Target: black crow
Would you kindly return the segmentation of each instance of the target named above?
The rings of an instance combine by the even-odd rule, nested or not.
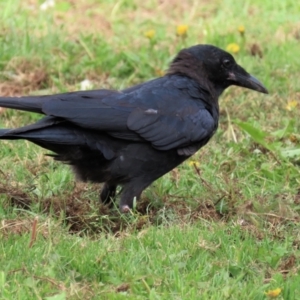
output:
[[[165,76],[120,91],[112,90],[93,90],[43,96],[32,96],[17,98],[0,98],[0,106],[10,108],[44,114],[43,118],[34,124],[14,129],[0,129],[0,139],[25,139],[53,152],[53,157],[57,160],[71,165],[78,179],[86,181],[105,183],[99,196],[103,203],[112,204],[118,184],[123,186],[120,202],[120,210],[125,213],[132,208],[134,198],[138,199],[144,189],[154,181],[180,164],[205,145],[217,130],[219,117],[219,109],[218,98],[225,89],[231,85],[241,86],[267,94],[266,88],[257,80],[236,63],[231,54],[211,45],[197,45],[180,51],[171,64]]]

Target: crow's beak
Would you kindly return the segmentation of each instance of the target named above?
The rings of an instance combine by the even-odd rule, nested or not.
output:
[[[263,93],[268,94],[267,90],[260,81],[253,76],[249,74],[240,67],[239,67],[237,71],[235,72],[230,72],[229,75],[228,79],[235,85],[250,89]]]

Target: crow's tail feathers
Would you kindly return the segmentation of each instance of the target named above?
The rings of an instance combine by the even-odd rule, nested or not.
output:
[[[0,140],[13,140],[22,139],[22,137],[19,137],[16,135],[11,134],[11,132],[14,130],[10,129],[0,129]]]
[[[32,96],[28,97],[0,97],[0,107],[4,107],[9,108],[26,111],[34,112],[39,113],[43,113],[42,110],[42,106],[45,101],[49,97],[45,96]]]
[[[9,129],[0,129],[0,139],[7,133],[11,130]]]

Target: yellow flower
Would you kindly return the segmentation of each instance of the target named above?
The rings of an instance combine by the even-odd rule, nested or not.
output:
[[[240,48],[240,46],[238,44],[234,43],[230,43],[226,48],[227,51],[235,54],[239,52]]]
[[[297,143],[299,141],[298,137],[294,134],[292,134],[289,136],[289,140],[293,143]]]
[[[188,25],[182,24],[180,26],[179,24],[176,28],[176,34],[179,36],[186,36],[187,34],[188,29]]]
[[[153,30],[149,30],[145,32],[144,31],[144,36],[149,39],[152,40],[155,35],[155,30],[151,29]]]
[[[164,76],[165,75],[165,71],[164,71],[160,69],[156,69],[155,72],[157,76]]]
[[[242,25],[241,25],[238,27],[238,31],[241,32],[239,33],[243,35],[245,32],[245,27]]]
[[[189,166],[193,166],[200,167],[200,163],[198,161],[194,160],[189,160],[188,163]]]
[[[265,294],[270,297],[275,298],[280,295],[281,291],[281,289],[279,288],[276,289],[267,291]]]
[[[297,102],[296,100],[292,100],[287,102],[289,103],[286,105],[286,110],[291,111],[296,107],[298,103]]]

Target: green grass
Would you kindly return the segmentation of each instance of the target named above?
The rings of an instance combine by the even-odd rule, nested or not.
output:
[[[226,299],[264,299],[264,291],[268,289],[283,288],[283,299],[297,299],[299,295],[298,285],[300,278],[298,273],[286,280],[281,272],[283,258],[296,256],[292,237],[274,240],[270,239],[266,229],[266,236],[258,239],[250,232],[233,223],[214,224],[207,222],[199,222],[193,225],[150,227],[138,233],[132,228],[131,232],[123,233],[117,238],[111,235],[97,237],[96,241],[86,237],[71,236],[47,219],[33,247],[24,251],[24,245],[28,245],[30,238],[28,234],[7,236],[3,259],[7,262],[2,268],[0,283],[3,297],[9,299],[13,294],[15,299],[26,299],[43,298],[56,293],[63,294],[67,291],[70,299],[79,298],[102,299],[170,299]],[[287,233],[292,235],[296,233],[296,228],[291,227]]]
[[[214,138],[190,160],[157,181],[145,191],[135,213],[129,216],[121,216],[117,210],[109,211],[98,203],[99,186],[75,184],[75,180],[68,167],[52,161],[44,150],[25,141],[0,141],[0,299],[247,299],[267,299],[266,291],[282,288],[278,299],[299,299],[300,261],[299,236],[300,188],[299,170],[300,156],[300,75],[299,52],[300,26],[299,20],[300,4],[296,1],[176,1],[133,0],[107,1],[57,1],[56,6],[44,12],[39,10],[40,1],[12,1],[0,1],[0,95],[46,94],[80,89],[80,82],[87,78],[92,81],[94,88],[123,88],[159,76],[179,49],[199,43],[210,43],[225,49],[229,43],[237,43],[241,49],[234,57],[245,69],[263,82],[270,92],[268,96],[234,87],[226,91],[220,99],[221,116],[219,129]],[[38,115],[8,110],[0,111],[0,127],[16,127],[38,120]],[[176,36],[176,27],[179,23],[189,25],[186,38]],[[148,30],[156,30],[153,39],[149,40],[143,34]],[[246,28],[243,36],[237,30],[241,24]],[[33,238],[35,218],[37,218],[36,238]]]

